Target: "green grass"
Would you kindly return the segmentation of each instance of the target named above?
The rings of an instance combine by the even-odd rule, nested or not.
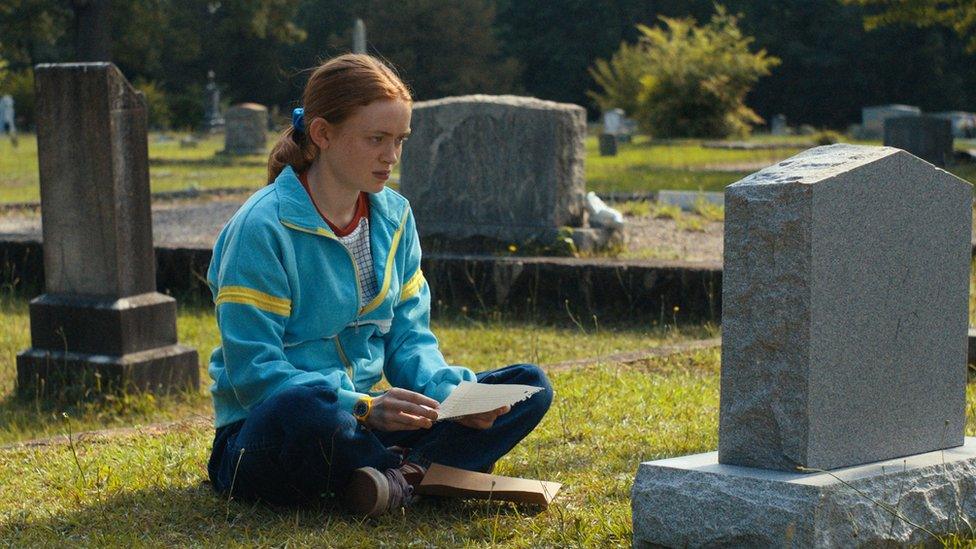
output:
[[[13,399],[16,373],[15,355],[30,346],[29,318],[25,299],[8,296],[0,298],[0,321],[5,328],[0,333],[0,443],[62,434],[66,426],[62,413],[67,413],[75,430],[90,430],[169,420],[191,416],[211,416],[211,403],[206,389],[210,382],[205,366],[211,350],[220,343],[212,309],[196,306],[180,306],[177,321],[179,343],[198,349],[203,386],[199,392],[157,399],[149,395],[124,395],[99,404],[84,404],[72,406],[53,406],[34,399]],[[448,361],[470,367],[477,371],[522,362],[545,364],[647,348],[680,340],[712,337],[716,331],[713,327],[691,326],[677,329],[673,326],[602,326],[591,319],[579,327],[568,319],[560,324],[477,318],[458,316],[434,321],[433,328]]]
[[[596,136],[588,136],[585,142],[586,154],[585,173],[587,189],[602,193],[614,191],[625,192],[641,192],[665,189],[717,191],[755,171],[758,166],[773,164],[796,153],[801,149],[747,151],[703,148],[698,140],[678,140],[661,143],[639,136],[631,143],[621,143],[616,157],[600,157]],[[267,155],[228,157],[216,155],[223,147],[223,136],[217,135],[202,139],[196,148],[181,148],[179,144],[180,134],[167,134],[173,139],[160,141],[160,134],[152,134],[149,138],[151,192],[237,187],[257,189],[265,183]],[[39,195],[36,136],[23,133],[16,148],[6,139],[0,139],[0,203],[38,201]],[[950,172],[970,181],[976,181],[976,164],[951,167]],[[756,137],[756,141],[783,141],[783,139]],[[268,148],[273,145],[276,135],[269,133]],[[753,165],[742,169],[735,169],[736,165]],[[803,138],[791,136],[787,141],[795,141]]]
[[[384,545],[451,546],[630,546],[632,534],[629,493],[636,465],[643,460],[709,450],[716,445],[718,394],[718,354],[714,350],[679,359],[656,360],[628,367],[610,365],[551,374],[558,400],[538,428],[498,465],[497,474],[552,480],[565,485],[553,505],[543,513],[505,503],[425,500],[401,513],[366,522],[346,514],[331,504],[297,511],[236,502],[215,496],[205,484],[205,465],[213,435],[208,427],[191,425],[154,436],[137,434],[110,441],[0,451],[0,544],[17,546],[242,545],[375,547]]]

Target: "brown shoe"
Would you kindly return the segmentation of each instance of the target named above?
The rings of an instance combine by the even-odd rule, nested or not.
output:
[[[423,467],[412,463],[407,463],[399,467],[388,469],[382,473],[373,467],[363,467],[354,471],[346,488],[344,497],[346,505],[352,514],[376,517],[409,504],[412,498],[414,487],[421,482],[426,471]]]

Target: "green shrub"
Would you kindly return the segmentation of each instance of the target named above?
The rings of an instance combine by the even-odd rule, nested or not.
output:
[[[693,18],[677,19],[662,17],[663,27],[657,29],[638,24],[641,37],[636,45],[623,44],[609,62],[600,59],[589,72],[603,89],[602,93],[590,92],[591,97],[602,107],[619,106],[636,118],[644,132],[657,137],[721,137],[749,134],[751,124],[760,124],[763,120],[744,103],[745,97],[755,83],[781,61],[762,50],[755,53],[748,51],[753,38],[744,36],[738,26],[738,17],[730,14],[721,6],[716,6],[716,12],[707,24],[699,27]]]
[[[148,124],[151,129],[160,130],[165,130],[170,128],[170,112],[166,94],[155,82],[138,79],[134,83],[135,88],[143,93],[146,98],[148,110]]]
[[[824,130],[816,133],[811,136],[814,142],[818,145],[828,145],[837,143],[844,140],[844,136],[836,131],[828,130]]]

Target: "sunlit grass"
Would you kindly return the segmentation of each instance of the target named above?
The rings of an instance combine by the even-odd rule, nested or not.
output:
[[[29,398],[25,400],[12,398],[16,374],[15,354],[30,347],[29,319],[26,298],[7,296],[0,298],[0,322],[5,327],[0,333],[0,443],[61,434],[65,428],[62,412],[70,414],[75,430],[90,430],[169,420],[195,415],[212,416],[211,404],[207,391],[210,381],[206,371],[206,363],[212,350],[220,343],[213,312],[209,307],[180,306],[177,320],[179,342],[199,351],[202,385],[198,392],[161,398],[144,395],[126,395],[112,398],[106,402],[68,406],[53,405]],[[481,319],[463,316],[434,320],[433,329],[449,363],[465,365],[477,371],[523,362],[545,364],[647,348],[683,340],[713,337],[717,329],[708,326],[602,325],[590,318],[578,326],[568,319],[561,323],[506,320],[501,318]]]

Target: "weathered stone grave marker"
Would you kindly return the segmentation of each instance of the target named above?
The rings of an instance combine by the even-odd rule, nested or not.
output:
[[[862,108],[862,123],[859,132],[859,136],[863,138],[883,138],[884,122],[887,118],[910,116],[921,116],[921,108],[914,106],[895,104],[890,105],[871,106]]]
[[[952,122],[948,119],[932,116],[891,117],[884,121],[884,145],[902,149],[937,166],[943,167],[951,163],[953,156],[953,143]]]
[[[557,241],[561,227],[572,227],[577,245],[587,237],[599,239],[599,231],[583,228],[585,110],[579,106],[524,97],[473,95],[415,103],[413,110],[411,137],[404,146],[400,189],[411,202],[421,237],[430,242],[427,249],[444,249],[468,239],[486,239],[519,245],[532,241],[546,243]]]
[[[175,299],[155,292],[155,270],[150,207],[146,104],[143,95],[134,90],[115,66],[109,63],[38,65],[35,71],[45,287],[45,293],[30,302],[32,347],[17,356],[18,390],[22,395],[59,395],[66,391],[82,393],[90,388],[161,391],[199,386],[199,372],[196,351],[177,344]]]
[[[896,148],[836,145],[811,149],[727,187],[723,295],[723,341],[718,452],[641,463],[632,492],[635,545],[654,543],[672,546],[836,546],[923,541],[927,535],[914,523],[938,532],[960,527],[945,520],[976,513],[976,498],[972,497],[976,467],[976,441],[964,438],[972,186]],[[899,520],[872,499],[898,509],[908,520]]]
[[[225,116],[225,147],[222,154],[237,155],[264,154],[266,149],[268,120],[268,109],[262,105],[254,103],[243,103],[229,108]]]

